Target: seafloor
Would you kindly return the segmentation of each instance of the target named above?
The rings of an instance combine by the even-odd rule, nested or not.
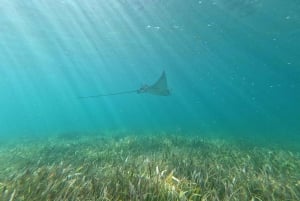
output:
[[[295,200],[300,200],[300,155],[298,151],[271,147],[260,146],[240,140],[230,140],[159,133],[155,135],[114,134],[106,135],[102,134],[84,135],[69,133],[50,137],[26,138],[11,141],[1,142],[0,147],[0,200],[6,201],[65,201],[92,201],[101,200],[105,201],[152,200],[178,200],[182,201],[191,200],[211,200],[215,201],[224,200],[248,200],[255,201],[278,200],[282,201]]]

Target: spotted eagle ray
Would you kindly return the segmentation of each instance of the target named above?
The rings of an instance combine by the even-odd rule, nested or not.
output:
[[[145,93],[151,94],[159,96],[168,96],[170,95],[170,91],[168,88],[166,73],[163,71],[161,75],[157,81],[154,84],[150,85],[145,84],[138,89],[134,90],[130,90],[117,92],[114,93],[100,94],[88,96],[81,96],[77,98],[81,98],[79,99],[87,98],[94,98],[108,96],[118,95],[134,93],[142,94]]]

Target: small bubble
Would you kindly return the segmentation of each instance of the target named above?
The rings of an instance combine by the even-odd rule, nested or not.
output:
[[[292,17],[289,16],[286,16],[285,19],[288,20]]]
[[[198,4],[202,4],[202,1],[198,1]]]

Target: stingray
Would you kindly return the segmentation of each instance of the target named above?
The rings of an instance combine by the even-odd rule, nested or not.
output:
[[[95,98],[100,97],[117,95],[128,94],[133,93],[142,94],[146,93],[159,96],[168,96],[170,95],[170,91],[168,88],[166,73],[163,71],[161,75],[157,81],[154,84],[150,85],[145,84],[138,89],[134,90],[130,90],[112,93],[102,94],[93,95],[89,96],[81,96],[77,98]]]

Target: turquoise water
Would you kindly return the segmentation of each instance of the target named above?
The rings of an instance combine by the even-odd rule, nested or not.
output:
[[[205,133],[222,133],[226,135],[255,136],[283,136],[287,138],[299,135],[300,125],[300,2],[295,0],[280,1],[276,0],[192,0],[188,1],[176,0],[73,0],[49,1],[43,0],[9,1],[1,0],[0,7],[0,112],[0,136],[27,135],[44,135],[63,132],[90,132],[102,130],[126,130],[131,131],[148,130],[164,130]],[[158,78],[164,69],[172,95],[163,97],[146,94],[129,94],[91,99],[78,99],[79,96],[110,93],[137,89],[143,84],[151,84]]]

